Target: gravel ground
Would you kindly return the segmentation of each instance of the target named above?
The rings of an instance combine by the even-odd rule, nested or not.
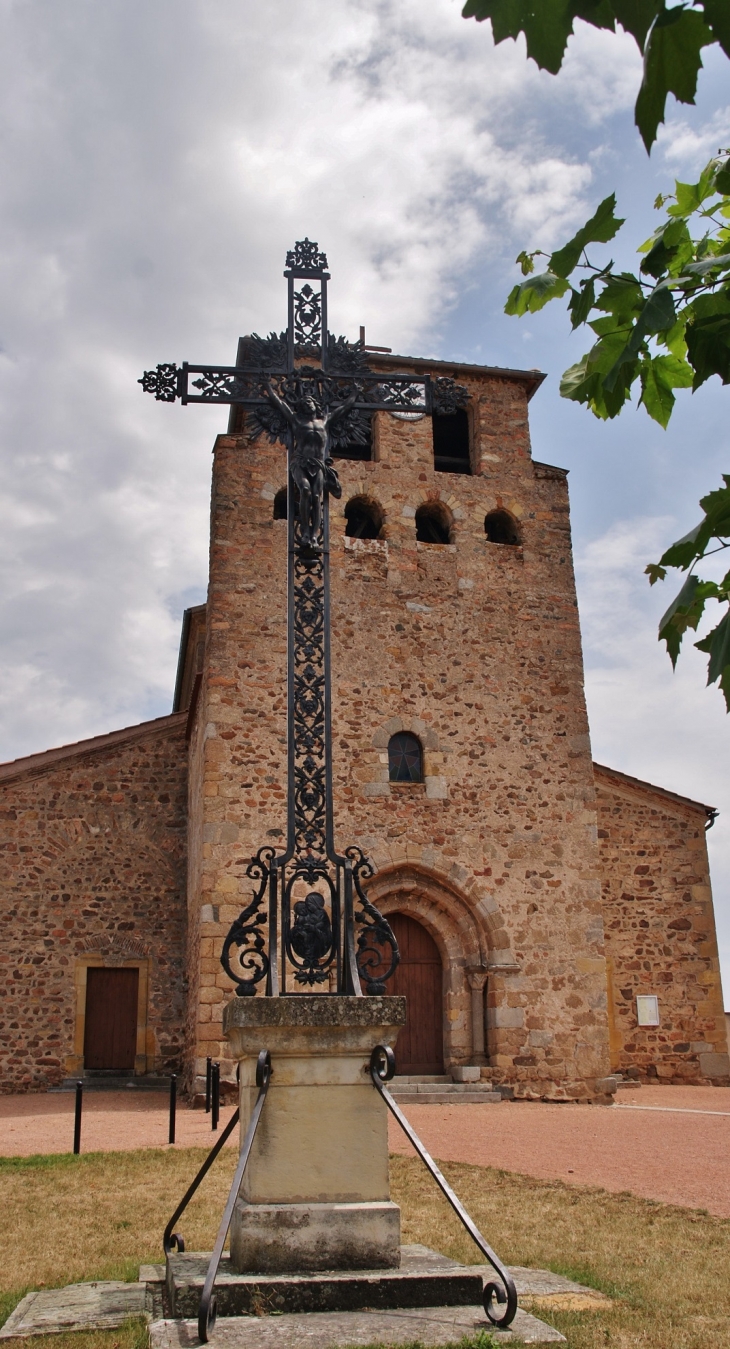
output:
[[[718,1216],[730,1217],[730,1088],[656,1086],[618,1092],[618,1104],[611,1107],[512,1102],[495,1105],[408,1107],[407,1116],[433,1156],[439,1159],[465,1162],[581,1185],[596,1185],[613,1192],[628,1191],[641,1197],[706,1210]],[[391,1151],[411,1154],[411,1146],[393,1119],[390,1136]]]
[[[730,1088],[678,1087],[646,1087],[619,1093],[615,1107],[503,1102],[497,1105],[409,1106],[406,1114],[435,1158],[484,1165],[579,1185],[596,1185],[615,1192],[626,1190],[642,1197],[701,1209],[730,1218]],[[167,1146],[167,1097],[162,1093],[88,1092],[83,1103],[82,1152]],[[66,1093],[0,1097],[0,1155],[13,1156],[72,1151],[74,1096]],[[210,1147],[214,1140],[209,1115],[178,1104],[176,1147]],[[394,1120],[390,1120],[390,1147],[393,1152],[411,1153],[411,1148]],[[232,1114],[230,1106],[221,1111],[221,1130]]]

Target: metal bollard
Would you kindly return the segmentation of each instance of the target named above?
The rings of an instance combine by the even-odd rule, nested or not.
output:
[[[219,1120],[220,1100],[220,1065],[217,1063],[212,1064],[211,1085],[211,1114],[212,1130],[217,1132]]]
[[[73,1152],[75,1156],[80,1154],[83,1089],[82,1081],[78,1080],[76,1084],[75,1097],[74,1139],[73,1146]]]
[[[172,1074],[170,1078],[169,1111],[169,1125],[168,1144],[175,1144],[176,1122],[176,1089],[177,1079],[175,1074]]]
[[[211,1107],[212,1070],[212,1058],[206,1057],[206,1078],[205,1101],[205,1109],[206,1113],[210,1113]]]

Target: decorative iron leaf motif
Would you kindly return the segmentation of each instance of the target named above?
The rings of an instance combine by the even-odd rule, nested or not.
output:
[[[178,395],[178,366],[173,363],[159,364],[154,371],[145,371],[141,379],[137,381],[142,387],[144,392],[153,393],[157,401],[175,402]]]
[[[300,290],[294,292],[294,311],[293,315],[295,348],[297,353],[304,357],[310,356],[318,358],[321,351],[322,323],[322,293],[313,289],[307,282]]]
[[[317,243],[306,238],[302,241],[297,241],[293,250],[288,251],[286,257],[286,269],[316,273],[327,269],[328,264],[326,254],[320,251]]]
[[[466,407],[469,399],[469,392],[466,387],[457,383],[454,379],[447,377],[439,377],[432,384],[432,409],[435,415],[453,415],[458,411]]]

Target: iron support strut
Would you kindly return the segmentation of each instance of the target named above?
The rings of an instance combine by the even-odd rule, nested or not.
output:
[[[259,1092],[241,1149],[238,1163],[231,1186],[211,1257],[200,1301],[198,1320],[198,1334],[201,1343],[207,1343],[216,1323],[216,1301],[213,1292],[220,1261],[244,1174],[249,1158],[273,1071],[269,1051],[263,1049],[258,1056],[256,1072],[256,1082]]]
[[[373,1083],[464,1226],[482,1253],[501,1279],[502,1285],[490,1281],[484,1286],[483,1297],[484,1311],[489,1321],[498,1328],[505,1329],[511,1325],[517,1310],[517,1292],[511,1275],[488,1244],[433,1160],[385,1086],[385,1082],[390,1081],[395,1073],[395,1055],[389,1047],[380,1044],[373,1049],[370,1060],[370,1072]],[[495,1315],[494,1302],[506,1308],[501,1316]]]

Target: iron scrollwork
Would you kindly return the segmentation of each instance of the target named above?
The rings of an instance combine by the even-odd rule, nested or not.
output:
[[[245,338],[236,367],[159,365],[140,379],[143,389],[163,401],[244,404],[248,433],[284,443],[288,453],[289,544],[288,549],[288,796],[286,849],[278,855],[272,846],[262,847],[248,865],[246,875],[257,883],[251,900],[232,925],[224,941],[221,962],[238,996],[252,996],[264,981],[267,996],[286,992],[287,979],[309,987],[329,982],[331,991],[351,995],[382,994],[400,959],[394,933],[365,892],[375,869],[356,845],[341,855],[335,850],[332,799],[332,745],[330,719],[328,501],[342,493],[332,457],[332,448],[366,442],[372,413],[379,410],[431,411],[431,382],[428,376],[375,372],[368,367],[363,345],[327,333],[327,259],[316,243],[305,238],[287,254],[288,331]]]
[[[353,845],[344,850],[352,863],[353,884],[362,908],[354,913],[355,920],[361,925],[357,939],[358,954],[357,961],[358,976],[364,982],[367,995],[381,995],[387,992],[387,982],[394,973],[400,958],[397,943],[392,930],[386,919],[367,897],[362,884],[374,875],[374,867],[359,847]]]
[[[249,905],[243,909],[227,933],[220,958],[224,970],[234,984],[237,996],[251,996],[255,994],[257,984],[269,976],[270,964],[266,939],[263,932],[268,920],[268,912],[261,910],[269,884],[271,863],[276,850],[269,845],[261,848],[247,866],[246,876],[259,882]],[[238,973],[232,964],[231,957],[234,952]]]
[[[432,390],[432,404],[433,412],[438,415],[453,415],[460,410],[466,407],[469,399],[469,390],[464,386],[457,383],[454,379],[447,377],[440,377],[433,381]]]
[[[179,395],[178,378],[179,371],[177,365],[173,363],[164,363],[157,366],[155,370],[145,371],[142,377],[138,382],[142,387],[144,392],[153,393],[157,401],[174,402]]]

